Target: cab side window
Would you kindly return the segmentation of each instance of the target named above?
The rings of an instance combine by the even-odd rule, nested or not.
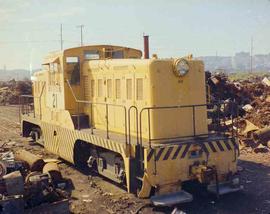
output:
[[[59,70],[59,65],[56,63],[50,63],[49,66],[49,85],[56,85],[57,81],[58,81],[56,77],[56,76],[60,76],[56,74]]]
[[[117,51],[113,51],[112,54],[112,58],[115,59],[120,59],[124,58],[124,54],[123,50],[115,50]]]
[[[71,71],[70,82],[71,85],[76,85],[80,84],[80,64],[79,57],[66,57],[66,62],[68,69],[69,70]]]
[[[95,60],[100,59],[100,55],[98,50],[88,50],[84,51],[84,59],[87,60]]]

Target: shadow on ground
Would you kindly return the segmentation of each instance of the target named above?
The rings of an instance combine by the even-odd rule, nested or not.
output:
[[[193,202],[177,206],[178,210],[182,210],[188,214],[243,214],[263,213],[268,214],[270,213],[270,167],[257,163],[241,160],[243,161],[239,161],[239,165],[244,168],[240,175],[244,186],[244,190],[236,193],[227,194],[222,196],[218,199],[204,192],[193,190],[189,193],[192,193],[194,198]],[[171,213],[174,208],[155,208],[151,210],[157,213]]]

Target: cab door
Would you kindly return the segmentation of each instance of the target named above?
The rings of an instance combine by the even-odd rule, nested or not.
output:
[[[125,132],[126,123],[125,122],[125,111],[123,105],[124,107],[126,102],[125,99],[125,78],[124,71],[118,70],[120,71],[118,71],[114,73],[113,88],[113,102],[114,106],[112,107],[114,114],[113,112],[114,122],[113,127],[116,132],[124,134]]]
[[[113,91],[114,85],[114,77],[113,73],[110,73],[106,75],[105,84],[105,100],[106,106],[104,106],[105,108],[105,114],[109,115],[108,116],[108,127],[109,131],[114,131],[115,121],[115,116],[114,118],[115,111],[115,107],[113,106],[114,102],[114,89]]]
[[[96,128],[100,128],[104,130],[105,130],[107,126],[106,111],[106,87],[106,80],[105,75],[101,74],[103,73],[98,74],[95,74],[94,78],[95,84],[94,82],[94,86],[96,90],[95,97],[93,101],[93,113],[94,117],[93,118]]]
[[[140,113],[143,108],[151,106],[150,97],[149,90],[150,92],[149,75],[144,72],[138,73],[140,72],[136,72],[134,78],[134,84],[135,88],[134,93],[135,93],[134,100],[135,106],[137,107],[138,111],[138,120],[139,122],[141,118],[142,128],[142,134],[143,138],[147,138],[147,140],[149,136],[148,133],[149,122],[152,123],[150,122],[152,121],[148,121],[148,112],[144,110],[142,114],[142,116],[140,119]],[[150,118],[152,118],[152,117],[150,114]],[[151,110],[150,113],[151,114]]]
[[[138,123],[137,119],[136,108],[134,108],[136,106],[135,95],[136,97],[135,84],[136,84],[135,79],[135,74],[134,72],[130,72],[130,73],[126,75],[125,84],[125,105],[127,109],[127,127],[128,129],[130,125],[130,134],[135,137],[136,137],[137,131],[137,127]],[[132,107],[133,105],[134,107]],[[130,112],[129,110],[130,108]]]

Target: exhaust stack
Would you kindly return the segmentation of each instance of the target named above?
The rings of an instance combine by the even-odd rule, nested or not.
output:
[[[147,35],[142,36],[144,37],[144,57],[145,59],[149,59],[149,36]]]

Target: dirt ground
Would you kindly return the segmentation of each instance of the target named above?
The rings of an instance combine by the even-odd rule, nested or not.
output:
[[[223,196],[218,199],[198,191],[192,192],[194,198],[193,202],[183,205],[179,205],[178,209],[189,214],[202,213],[234,214],[255,213],[265,214],[270,213],[270,153],[260,153],[256,154],[245,150],[241,152],[239,165],[242,169],[240,173],[244,187],[243,191]],[[148,203],[148,200],[142,200],[137,198],[133,195],[129,194],[109,181],[96,175],[90,175],[85,172],[80,172],[70,164],[62,160],[60,165],[61,171],[64,177],[70,179],[70,184],[68,188],[71,195],[70,200],[70,209],[72,213],[135,213],[139,208]],[[20,148],[24,148],[34,153],[46,158],[51,157],[58,158],[47,152],[40,145],[30,145],[29,140],[20,136],[20,129],[18,113],[18,108],[15,106],[0,106],[0,144],[7,143],[8,146],[15,150]],[[140,210],[140,213],[171,213],[174,208],[155,208],[147,206]]]

